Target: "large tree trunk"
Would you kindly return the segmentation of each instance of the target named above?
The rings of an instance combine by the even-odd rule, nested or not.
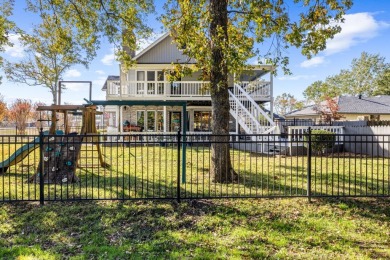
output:
[[[211,171],[215,182],[233,182],[237,176],[232,167],[230,158],[229,135],[229,111],[230,107],[229,103],[228,84],[228,72],[227,61],[223,49],[223,45],[228,43],[227,25],[228,21],[227,8],[228,0],[210,0],[210,11],[211,21],[210,25],[211,47],[211,64],[210,79],[211,89],[212,111],[212,132],[215,136],[211,145],[211,154],[212,158]]]

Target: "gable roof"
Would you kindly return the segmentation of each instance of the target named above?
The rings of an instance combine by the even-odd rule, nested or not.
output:
[[[118,81],[120,80],[120,76],[113,75],[109,75],[106,80],[101,90],[103,90],[101,91],[107,90],[107,82],[110,81]]]
[[[383,96],[365,97],[360,98],[352,96],[340,96],[338,106],[339,104],[339,113],[350,114],[390,114],[390,95],[381,95]]]
[[[381,95],[383,96],[366,97],[344,96],[338,96],[338,104],[339,108],[338,113],[343,114],[390,114],[390,95]],[[319,115],[319,112],[315,110],[315,105],[311,105],[303,108],[304,109],[292,111],[284,116],[291,117],[308,116],[312,116]],[[325,105],[325,102],[321,102],[322,105]]]
[[[193,59],[191,59],[186,55],[184,55],[182,51],[178,48],[176,43],[173,42],[171,37],[169,33],[166,33],[160,37],[146,48],[136,55],[133,59],[136,60],[137,64],[171,64],[172,62],[181,63],[195,63]]]
[[[164,34],[159,38],[144,49],[136,55],[135,55],[133,59],[136,60],[138,59],[151,49],[153,48],[161,42],[170,35],[169,32],[167,32]]]

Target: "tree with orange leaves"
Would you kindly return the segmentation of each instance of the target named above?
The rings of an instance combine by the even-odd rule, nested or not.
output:
[[[17,134],[26,134],[27,121],[32,115],[32,110],[33,106],[31,100],[25,99],[18,99],[13,102],[9,108],[8,112],[9,118],[10,121],[15,123],[17,128]]]
[[[343,117],[342,115],[338,113],[339,109],[338,102],[338,97],[334,98],[327,96],[324,101],[315,106],[315,110],[321,114],[321,118],[326,122],[329,123],[333,121],[341,119]]]
[[[7,113],[7,106],[2,95],[0,93],[0,121],[4,121],[2,120],[6,117]]]

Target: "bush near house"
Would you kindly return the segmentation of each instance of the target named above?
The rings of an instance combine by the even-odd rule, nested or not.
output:
[[[335,142],[336,138],[335,133],[325,130],[312,130],[311,133],[311,146],[312,150],[318,153],[322,153],[325,149],[334,147]],[[308,132],[304,137],[304,141],[308,142],[309,138],[307,137],[309,137]],[[306,143],[306,146],[308,146],[308,143]]]

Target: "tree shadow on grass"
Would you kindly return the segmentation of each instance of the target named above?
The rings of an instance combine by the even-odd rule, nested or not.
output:
[[[390,197],[364,198],[358,198],[341,197],[337,198],[320,198],[315,200],[315,203],[322,205],[326,204],[330,204],[339,208],[343,210],[347,210],[353,212],[354,214],[358,214],[363,217],[374,219],[385,222],[385,223],[389,223],[390,219]]]
[[[54,258],[80,257],[90,259],[104,258],[109,259],[150,259],[201,258],[205,259],[226,258],[256,258],[283,257],[277,254],[282,251],[293,254],[304,248],[300,257],[310,256],[309,252],[323,253],[322,257],[343,256],[345,247],[360,246],[361,241],[352,239],[342,233],[334,234],[328,225],[318,226],[307,220],[317,213],[318,205],[328,210],[329,203],[334,210],[339,208],[340,200],[321,199],[312,204],[302,205],[301,200],[293,199],[288,205],[278,200],[250,200],[237,202],[236,200],[214,201],[206,200],[190,201],[179,204],[175,202],[140,201],[134,202],[53,202],[41,207],[35,204],[21,203],[6,207],[7,216],[13,228],[2,233],[3,241],[0,245],[0,258],[16,258],[22,255],[41,258],[45,255]],[[388,200],[373,206],[369,202],[342,200],[344,204],[356,207],[356,214],[381,221],[385,220],[381,215],[385,214],[388,222]],[[314,213],[300,213],[302,207]],[[385,258],[389,255],[377,253],[378,257]],[[384,246],[385,242],[376,241],[378,246]],[[346,239],[350,242],[344,245],[342,241]],[[377,252],[372,249],[371,258]],[[361,255],[366,255],[362,249]],[[324,219],[329,222],[333,219]]]

